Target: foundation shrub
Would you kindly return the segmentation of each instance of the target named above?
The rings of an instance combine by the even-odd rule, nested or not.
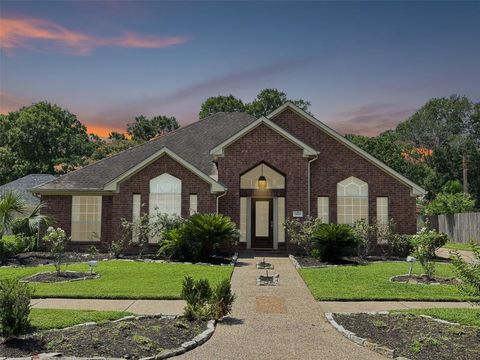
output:
[[[13,336],[18,336],[27,333],[31,328],[29,317],[30,311],[30,301],[34,291],[25,283],[21,283],[16,279],[5,279],[0,281],[0,335],[6,339],[7,339]]]
[[[353,248],[357,245],[357,239],[355,238],[353,230],[350,226],[342,224],[321,224],[313,230],[312,236],[315,246],[320,252],[320,258],[323,260],[336,260],[343,255],[350,249]]]

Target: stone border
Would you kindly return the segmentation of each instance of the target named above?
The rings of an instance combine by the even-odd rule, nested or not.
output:
[[[364,338],[359,337],[354,333],[350,331],[345,329],[342,325],[338,324],[333,317],[333,313],[329,312],[324,314],[326,318],[332,326],[344,336],[358,345],[362,346],[368,349],[376,352],[384,356],[398,360],[411,360],[404,357],[395,357],[395,350],[386,347],[370,341]],[[389,311],[384,311],[376,312],[362,312],[368,314],[377,314],[386,315],[390,313]],[[340,314],[347,315],[354,314],[346,312],[347,313],[338,313]]]
[[[53,271],[49,271],[51,272],[42,272],[33,274],[20,280],[20,282],[22,282],[32,284],[43,284],[41,283],[48,284],[56,284],[73,282],[77,281],[92,280],[100,278],[100,274],[94,272],[95,275],[90,277],[84,276],[86,277],[72,279],[63,281],[49,282],[32,282],[28,280],[40,274],[49,274],[56,273]],[[65,272],[75,273],[79,273],[79,271],[70,271],[66,270]]]
[[[294,266],[295,268],[299,269],[303,268],[305,269],[326,268],[336,267],[355,266],[362,266],[362,264],[327,264],[321,265],[305,266],[301,266],[298,261],[295,257],[295,256],[291,254],[290,253],[289,258]],[[402,263],[406,263],[406,261],[400,260],[378,260],[374,261],[367,261],[366,265],[380,263],[389,263],[393,262]]]
[[[208,328],[191,340],[183,343],[178,348],[172,349],[166,349],[154,356],[142,358],[139,360],[161,360],[170,358],[182,354],[195,348],[205,343],[213,334],[215,330],[216,320],[210,320],[206,323]],[[157,314],[153,315],[135,316],[130,315],[116,320],[111,321],[111,323],[115,323],[132,320],[138,320],[146,318],[174,319],[180,318],[176,315],[168,315]],[[81,324],[77,324],[69,327],[57,329],[51,329],[47,331],[59,331],[72,329],[83,326],[97,326],[98,322],[88,322]],[[39,359],[58,359],[63,358],[61,353],[43,353],[37,355]],[[124,358],[88,357],[88,358],[69,356],[68,359],[76,359],[80,360],[85,359],[108,360],[124,360]],[[0,360],[31,360],[33,357],[8,358],[0,357]],[[33,338],[33,334],[25,336],[21,338],[26,339]]]

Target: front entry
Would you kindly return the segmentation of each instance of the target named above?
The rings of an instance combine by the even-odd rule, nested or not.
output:
[[[251,203],[251,212],[252,216],[251,225],[251,247],[259,249],[273,249],[273,198],[252,198]]]

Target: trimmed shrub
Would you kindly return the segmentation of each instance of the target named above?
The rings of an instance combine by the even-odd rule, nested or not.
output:
[[[298,247],[303,255],[310,255],[315,246],[312,236],[313,231],[322,223],[321,219],[315,218],[308,215],[304,220],[300,220],[296,218],[291,219],[291,218],[286,219],[284,225],[288,235],[290,239],[289,243]]]
[[[358,244],[352,229],[350,226],[342,224],[321,224],[312,232],[312,237],[316,245],[320,252],[320,256],[322,260],[336,260],[344,253],[346,249],[354,247]]]
[[[211,315],[213,319],[217,321],[230,313],[232,308],[233,303],[237,297],[232,293],[230,280],[225,279],[216,286],[211,297]]]
[[[29,320],[30,308],[30,302],[33,291],[27,284],[22,283],[15,279],[6,279],[0,281],[0,335],[7,339],[13,336],[18,336],[26,333],[32,328]]]

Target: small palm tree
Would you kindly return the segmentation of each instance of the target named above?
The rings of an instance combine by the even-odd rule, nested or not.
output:
[[[12,191],[8,191],[0,195],[0,239],[2,238],[6,231],[10,229],[16,214],[18,213],[23,214],[25,210],[25,203],[20,194]]]
[[[42,204],[38,204],[32,211],[31,213],[25,216],[16,219],[11,226],[12,230],[15,234],[20,233],[29,236],[35,235],[38,231],[41,224],[48,226],[51,224],[51,219],[47,215],[41,214],[41,210],[45,206]]]

